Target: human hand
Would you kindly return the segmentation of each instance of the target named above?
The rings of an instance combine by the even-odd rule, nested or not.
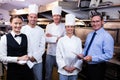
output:
[[[62,68],[64,69],[64,70],[70,73],[71,73],[77,68],[73,67],[66,66]]]
[[[72,67],[68,67],[70,68],[69,71],[71,73],[76,69],[73,65]]]
[[[31,62],[35,62],[37,60],[32,56],[30,57],[29,58],[29,59]]]
[[[88,56],[84,57],[84,60],[88,62],[92,61],[92,56]]]
[[[17,58],[17,61],[27,61],[29,59],[28,55],[24,55],[22,56]]]
[[[76,56],[80,59],[84,59],[84,55],[83,54],[79,54]]]
[[[68,72],[69,72],[69,68],[70,67],[66,66],[62,68],[64,69],[64,70]]]
[[[22,65],[26,64],[29,58],[28,55],[23,55],[25,56],[18,57],[17,62],[18,64]]]
[[[46,37],[52,37],[52,34],[48,33],[47,32]]]

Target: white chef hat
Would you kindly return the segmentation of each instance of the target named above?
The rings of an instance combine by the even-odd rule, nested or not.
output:
[[[74,26],[75,24],[75,15],[71,14],[67,14],[65,17],[65,25],[67,25]]]
[[[39,13],[38,12],[38,6],[36,4],[32,4],[28,6],[28,14],[34,13],[35,14]]]
[[[55,14],[60,15],[61,15],[62,9],[63,8],[59,6],[55,6],[52,10],[52,15],[57,15]]]

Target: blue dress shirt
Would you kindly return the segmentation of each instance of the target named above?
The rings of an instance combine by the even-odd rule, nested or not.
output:
[[[96,31],[96,33],[97,33],[95,37],[93,42],[92,43],[88,53],[88,56],[92,56],[92,61],[88,63],[91,64],[96,64],[102,62],[107,61],[112,58],[114,50],[114,41],[111,35],[106,31],[105,31],[103,27]],[[83,51],[83,53],[84,55],[89,44],[91,39],[94,32],[94,31],[88,34],[85,44],[85,47]]]

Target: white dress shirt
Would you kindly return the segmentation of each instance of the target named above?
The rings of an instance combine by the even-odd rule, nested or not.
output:
[[[37,61],[32,64],[34,64],[41,63],[42,61],[42,56],[45,51],[45,37],[44,30],[38,26],[37,25],[33,28],[28,25],[22,27],[21,32],[27,35],[28,40],[28,44],[29,46],[28,47],[29,51],[28,49],[28,54],[29,56],[33,56],[36,60]]]
[[[4,62],[5,63],[11,62],[12,63],[17,63],[17,57],[7,56],[7,40],[6,35],[4,35],[1,37],[0,44],[0,61]],[[12,30],[11,34],[13,37],[18,43],[19,45],[21,42],[21,37],[17,36],[19,37],[15,37],[15,34]]]
[[[57,44],[56,53],[56,58],[58,66],[58,71],[60,74],[67,75],[77,75],[80,70],[81,70],[82,66],[82,60],[78,59],[76,55],[76,54],[80,54],[82,51],[82,45],[81,40],[77,37],[73,35],[70,39],[66,34],[64,37],[60,38]],[[75,70],[71,73],[70,73],[63,69],[63,67],[64,67],[66,66],[70,67],[68,66],[73,66],[77,68],[76,70]]]
[[[47,54],[55,56],[56,52],[56,45],[58,37],[60,37],[64,36],[65,32],[65,25],[62,23],[61,23],[57,25],[54,23],[50,23],[52,24],[48,24],[46,27],[46,34],[48,33],[52,34],[52,37],[48,37],[46,36],[46,41],[48,44],[47,49],[48,47],[47,51]]]

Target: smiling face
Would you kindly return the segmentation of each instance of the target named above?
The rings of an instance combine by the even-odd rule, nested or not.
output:
[[[73,35],[74,33],[74,26],[66,26],[66,34],[69,35]]]
[[[53,16],[53,20],[55,24],[59,24],[61,20],[61,15],[56,15],[58,14],[54,15]]]
[[[29,23],[28,23],[31,27],[35,27],[35,26],[37,22],[37,17],[38,19],[37,14],[32,14],[32,13],[28,15],[28,19]]]
[[[11,28],[12,26],[12,31],[14,31],[16,33],[20,33],[20,31],[22,27],[22,22],[23,22],[21,18],[17,17],[15,18],[13,18],[10,22]]]
[[[92,16],[91,23],[92,27],[94,30],[98,30],[102,27],[104,22],[103,21],[100,16],[94,16],[93,18]]]

